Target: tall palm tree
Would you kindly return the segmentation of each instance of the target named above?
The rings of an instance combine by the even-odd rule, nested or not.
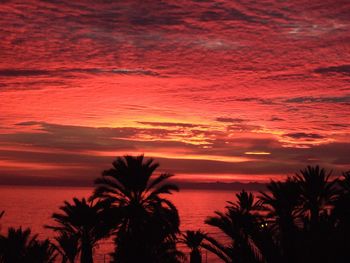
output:
[[[113,163],[113,168],[103,172],[102,177],[95,180],[96,188],[94,194],[94,198],[98,198],[111,202],[118,210],[122,217],[121,223],[117,231],[116,244],[116,250],[114,256],[115,262],[131,263],[138,262],[162,262],[159,257],[163,257],[164,262],[176,262],[179,254],[175,245],[176,235],[179,231],[179,218],[177,210],[173,203],[163,196],[165,194],[170,194],[174,191],[178,191],[178,187],[165,181],[173,176],[165,173],[155,176],[154,173],[159,166],[153,159],[145,159],[143,155],[137,156],[128,156],[118,157]],[[168,256],[160,256],[166,252]],[[166,245],[167,249],[160,249]]]
[[[297,251],[296,250],[297,242],[296,238],[297,238],[298,229],[297,227],[299,215],[299,210],[298,208],[300,204],[299,192],[299,187],[296,181],[289,177],[285,182],[275,181],[271,181],[267,186],[268,192],[261,192],[260,200],[261,200],[268,213],[266,216],[270,225],[272,231],[279,241],[283,258],[283,262],[296,262]]]
[[[237,194],[236,193],[237,203],[229,202],[225,213],[219,212],[215,212],[217,216],[208,218],[205,222],[210,225],[219,228],[227,237],[230,241],[230,244],[223,244],[211,237],[207,236],[205,239],[210,243],[204,243],[203,247],[214,253],[225,262],[252,263],[263,262],[262,253],[254,241],[255,234],[259,231],[259,227],[261,223],[258,215],[253,212],[261,210],[261,201],[254,201],[254,197],[251,193],[247,193],[244,190]]]
[[[191,251],[190,254],[190,263],[201,263],[202,261],[202,257],[201,250],[200,250],[205,234],[201,231],[200,230],[194,231],[187,230],[183,236],[183,241]]]
[[[51,263],[55,261],[56,255],[54,248],[48,240],[41,241],[37,240],[37,235],[31,236],[31,230],[29,229],[22,230],[22,228],[15,229],[10,227],[8,230],[7,236],[0,236],[0,262],[5,263],[21,263],[26,262],[47,263]]]
[[[71,238],[76,237],[79,241],[79,249],[81,252],[81,263],[93,263],[93,249],[96,245],[98,241],[109,236],[111,232],[110,217],[109,215],[107,216],[109,205],[107,202],[93,201],[88,202],[85,198],[81,199],[73,198],[73,204],[66,201],[64,202],[64,206],[59,207],[62,213],[53,213],[52,218],[56,221],[57,225],[53,226],[45,226],[61,233],[66,233],[64,238],[68,237]],[[73,257],[74,248],[71,252],[71,257]]]
[[[332,260],[328,249],[333,245],[332,236],[335,230],[334,228],[335,224],[330,212],[332,206],[338,195],[338,191],[336,185],[338,181],[337,179],[331,179],[332,172],[318,166],[308,166],[294,176],[294,178],[299,186],[301,206],[300,204],[303,220],[303,225],[301,233],[302,237],[299,240],[299,246],[302,250],[302,254],[303,262],[328,262]],[[330,237],[324,240],[324,236]]]

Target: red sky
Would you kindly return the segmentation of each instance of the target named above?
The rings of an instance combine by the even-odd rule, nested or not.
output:
[[[218,181],[260,181],[287,175],[309,164],[319,164],[337,171],[347,170],[350,166],[350,2],[329,0],[263,1],[188,1],[171,0],[157,1],[2,1],[0,8],[0,183],[64,182],[69,183],[89,182],[103,170],[108,168],[116,155],[143,153],[158,159],[163,170],[176,173],[181,180]]]

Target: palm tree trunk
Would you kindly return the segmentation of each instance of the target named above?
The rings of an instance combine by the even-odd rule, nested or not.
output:
[[[90,240],[83,239],[85,240],[82,240],[81,257],[80,263],[93,263],[92,247],[89,241]]]
[[[281,244],[283,252],[284,260],[287,263],[291,263],[296,262],[297,255],[299,252],[296,248],[296,242],[295,244],[296,236],[296,231],[295,226],[293,222],[293,216],[290,214],[289,216],[283,217],[283,219],[278,223],[280,224],[282,237],[281,238]]]
[[[190,256],[190,263],[201,263],[202,261],[202,257],[200,251],[197,249],[195,249],[191,251]]]
[[[313,230],[314,232],[315,228],[317,228],[319,220],[319,209],[316,207],[312,208],[311,209],[311,218],[310,218],[312,230]]]

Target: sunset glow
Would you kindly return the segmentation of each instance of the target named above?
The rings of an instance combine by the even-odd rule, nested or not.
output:
[[[339,171],[349,169],[350,161],[350,11],[350,1],[275,1],[172,1],[64,1],[6,1],[0,5],[0,183],[43,183],[88,184],[104,170],[108,169],[116,156],[127,154],[144,154],[160,162],[161,170],[178,174],[180,180],[201,181],[267,181],[271,178],[282,178],[308,164],[317,164]]]

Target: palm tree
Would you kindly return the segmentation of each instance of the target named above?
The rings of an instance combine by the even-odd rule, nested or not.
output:
[[[341,190],[341,194],[339,194],[334,203],[334,208],[333,212],[339,221],[339,224],[342,225],[350,227],[350,224],[347,223],[350,222],[350,171],[347,172],[343,173],[343,177],[342,180],[339,180],[339,185]]]
[[[236,194],[237,199],[237,203],[229,202],[225,213],[219,212],[215,212],[217,216],[208,218],[205,223],[218,228],[227,236],[230,241],[230,244],[223,244],[211,237],[207,236],[204,238],[210,243],[204,243],[203,246],[204,247],[218,256],[225,262],[252,263],[263,262],[263,258],[262,252],[256,245],[254,239],[261,223],[258,215],[253,212],[261,210],[261,201],[255,201],[253,195],[243,190],[240,193]]]
[[[336,259],[334,262],[339,262],[344,263],[348,261],[348,259],[350,248],[350,238],[349,240],[350,232],[350,171],[343,173],[342,180],[339,180],[339,184],[341,192],[337,198],[334,203],[334,208],[332,212],[334,218],[336,222],[336,231],[333,231],[335,239],[333,243],[334,244],[333,248],[334,254],[333,254]]]
[[[0,262],[5,263],[19,263],[26,262],[47,263],[51,263],[55,261],[56,256],[54,248],[48,240],[41,241],[37,240],[37,235],[31,236],[31,230],[29,229],[22,230],[22,228],[17,229],[9,228],[8,231],[7,236],[0,236]]]
[[[131,263],[138,262],[177,262],[179,253],[176,249],[176,235],[179,231],[179,218],[177,210],[173,203],[162,196],[178,190],[178,186],[164,182],[173,176],[165,173],[155,176],[154,173],[159,166],[153,159],[145,159],[143,155],[135,156],[130,156],[118,157],[113,163],[113,168],[103,172],[102,177],[95,180],[96,188],[94,194],[94,198],[98,198],[111,202],[118,210],[122,218],[121,223],[117,231],[116,244],[116,250],[114,256],[115,262]]]
[[[47,239],[43,241],[34,240],[33,244],[29,247],[28,252],[23,262],[40,262],[51,263],[55,262],[55,260],[57,256],[55,247],[52,245],[48,239]]]
[[[55,239],[57,243],[57,245],[55,245],[57,251],[61,254],[62,258],[62,263],[67,263],[65,262],[74,263],[77,256],[79,252],[79,239],[78,235],[73,234],[69,232],[63,231],[62,230],[56,238],[55,236]]]
[[[183,236],[183,241],[191,251],[190,254],[190,263],[201,263],[202,261],[202,255],[200,249],[201,245],[205,235],[202,231],[198,230],[197,231],[193,231],[187,230]]]
[[[67,240],[60,240],[61,242],[75,242],[72,240],[76,237],[79,241],[79,249],[81,252],[81,263],[93,263],[93,249],[96,245],[98,241],[109,236],[112,229],[109,220],[110,220],[109,211],[109,205],[107,202],[93,201],[87,202],[85,198],[81,200],[74,198],[72,204],[66,201],[64,202],[64,206],[60,207],[60,210],[64,213],[53,213],[52,218],[57,222],[57,226],[45,226],[63,234],[62,238]],[[68,258],[72,259],[76,248],[70,248],[69,257]],[[62,248],[63,252],[64,248]]]
[[[1,219],[5,212],[6,211],[1,211],[0,214],[0,219]],[[1,230],[1,223],[0,225],[0,232]]]
[[[308,165],[307,168],[297,173],[294,177],[300,188],[300,196],[302,204],[303,211],[309,216],[310,222],[310,227],[314,229],[318,225],[321,213],[327,213],[327,207],[331,205],[337,196],[337,191],[335,186],[337,182],[336,179],[332,181],[330,179],[332,172],[329,172],[324,169],[317,166],[313,167]]]
[[[350,194],[350,171],[349,171],[342,173],[343,178],[344,179],[340,181],[340,183],[341,187],[345,194]]]
[[[300,195],[300,204],[301,216],[303,220],[302,228],[300,234],[301,236],[298,241],[301,254],[302,262],[328,262],[332,261],[330,250],[333,244],[333,237],[335,230],[335,224],[333,216],[330,212],[334,203],[338,196],[337,184],[338,180],[336,179],[331,179],[332,172],[318,166],[308,166],[293,177],[299,187]],[[329,238],[324,239],[325,235]]]
[[[285,182],[275,181],[271,181],[267,186],[268,193],[264,192],[260,192],[261,196],[259,197],[267,211],[267,218],[274,236],[278,238],[282,250],[283,262],[296,262],[297,251],[296,250],[297,243],[296,241],[298,230],[297,226],[298,222],[297,221],[299,217],[299,210],[298,208],[300,204],[299,189],[297,182],[291,178],[288,178]]]

